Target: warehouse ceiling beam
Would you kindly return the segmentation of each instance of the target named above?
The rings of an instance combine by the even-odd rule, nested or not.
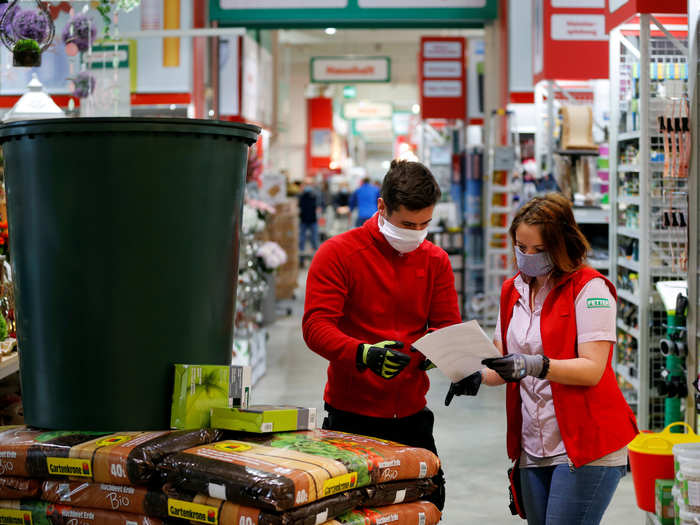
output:
[[[244,36],[246,33],[246,29],[241,27],[227,27],[223,28],[206,28],[184,29],[162,30],[147,30],[120,32],[119,37],[124,39],[147,38],[185,37],[210,37],[233,36]]]
[[[678,39],[669,32],[667,28],[652,15],[650,15],[650,20],[656,25],[658,29],[664,33],[664,34],[669,40],[684,56],[688,56],[689,51],[687,47],[681,43]]]
[[[640,52],[639,50],[631,41],[621,34],[620,33],[619,39],[620,37],[620,41],[630,52],[635,58],[640,59]]]

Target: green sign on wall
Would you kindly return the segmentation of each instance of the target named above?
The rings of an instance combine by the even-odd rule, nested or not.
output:
[[[484,23],[497,17],[497,0],[254,0],[210,0],[210,19],[222,25],[258,28],[287,28],[296,27],[319,28],[328,27],[351,28],[451,27],[456,28],[481,27]]]

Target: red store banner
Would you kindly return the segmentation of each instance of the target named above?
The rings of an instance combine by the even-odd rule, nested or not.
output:
[[[457,119],[466,120],[467,114],[467,108],[466,59],[466,39],[462,37],[422,37],[419,58],[419,80],[421,104],[421,118],[426,119]]]
[[[687,0],[605,0],[606,4],[606,19],[605,28],[608,33],[614,28],[623,24],[631,19],[638,14],[687,14],[688,5]]]
[[[333,125],[333,106],[331,98],[321,97],[307,99],[307,174],[311,175],[318,172],[328,171],[331,160]]]
[[[605,29],[605,0],[533,0],[533,79],[535,84],[542,80],[578,80],[605,79],[609,77],[609,62],[608,39]]]

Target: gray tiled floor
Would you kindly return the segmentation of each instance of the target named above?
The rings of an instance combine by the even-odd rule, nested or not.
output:
[[[443,523],[450,525],[481,524],[515,524],[524,522],[511,516],[507,510],[506,479],[504,388],[483,388],[476,398],[456,398],[450,407],[444,407],[443,399],[450,382],[434,369],[430,372],[432,383],[427,402],[436,415],[436,436],[437,446],[445,467],[447,482],[447,500]],[[271,328],[268,346],[268,373],[253,390],[253,403],[284,403],[322,408],[322,397],[326,376],[326,361],[307,349],[302,339],[300,327],[302,310],[302,299],[293,302],[293,315],[279,319]],[[603,520],[604,525],[644,524],[644,513],[636,507],[632,479],[630,474],[623,479]],[[297,290],[297,296],[303,298],[303,287]]]

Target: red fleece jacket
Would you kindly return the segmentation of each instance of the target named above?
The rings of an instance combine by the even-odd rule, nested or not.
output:
[[[402,255],[392,248],[379,230],[376,214],[363,225],[322,243],[310,266],[306,287],[305,311],[302,324],[304,339],[311,350],[330,361],[324,400],[337,409],[367,416],[384,418],[407,417],[423,409],[426,404],[425,395],[429,387],[428,375],[417,367],[423,358],[416,352],[410,352],[410,344],[425,334],[427,329],[437,329],[461,322],[452,269],[446,251],[425,240],[416,251]],[[376,343],[385,340],[396,340],[405,344],[403,351],[411,356],[411,362],[395,379],[385,380],[369,370],[359,371],[356,366],[356,352],[360,343]]]

